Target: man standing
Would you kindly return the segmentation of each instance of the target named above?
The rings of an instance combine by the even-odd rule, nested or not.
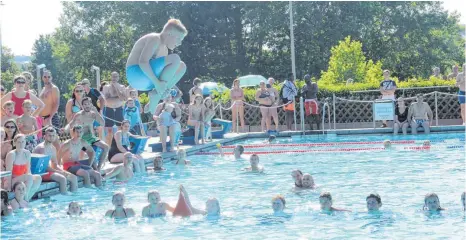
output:
[[[382,95],[382,99],[390,100],[395,101],[395,92],[397,88],[395,81],[391,80],[390,77],[390,71],[388,70],[384,70],[383,73],[384,80],[380,83],[380,91]],[[383,128],[387,127],[387,122],[385,119],[381,127]]]
[[[466,116],[465,101],[466,85],[466,62],[463,66],[462,72],[457,75],[456,80],[456,85],[459,89],[458,96],[458,100],[460,104],[461,112],[461,116],[463,123],[463,125],[466,125]]]
[[[305,100],[304,104],[305,114],[306,118],[307,118],[310,125],[310,130],[313,130],[313,123],[315,122],[317,126],[317,129],[320,129],[320,118],[317,99],[318,88],[317,83],[313,82],[312,81],[311,76],[308,74],[304,76],[305,84],[302,90],[302,95]]]
[[[70,122],[66,127],[68,129],[73,126],[78,124],[82,125],[83,130],[82,139],[89,145],[98,147],[102,149],[102,153],[99,160],[98,164],[99,165],[95,164],[91,166],[99,172],[104,163],[109,151],[109,146],[97,138],[94,133],[93,125],[94,121],[95,121],[102,125],[105,123],[101,115],[92,110],[91,111],[92,106],[91,99],[85,96],[82,101],[83,110],[82,110],[75,114]],[[112,137],[114,135],[109,135]]]
[[[121,85],[119,82],[119,74],[116,72],[111,72],[111,82],[103,87],[103,93],[105,100],[105,108],[103,111],[103,115],[105,119],[106,141],[107,145],[111,145],[112,138],[114,133],[113,128],[114,125],[120,127],[122,122],[124,118],[123,107],[124,104],[127,99],[126,90],[125,86]]]
[[[433,69],[433,73],[432,77],[438,78],[441,79],[446,80],[446,77],[441,75],[440,72],[440,68],[438,67],[434,67]]]
[[[42,90],[39,95],[39,98],[44,102],[45,106],[40,113],[40,115],[44,120],[44,125],[53,125],[56,129],[60,129],[60,122],[57,114],[60,103],[60,92],[57,86],[52,83],[52,76],[50,71],[46,70],[43,74],[42,79],[44,86]]]
[[[288,105],[284,106],[285,116],[285,120],[287,128],[287,130],[291,130],[293,121],[294,120],[295,102],[295,98],[297,95],[297,88],[294,82],[294,77],[292,73],[289,76],[289,80],[285,80],[284,84],[282,88],[282,102]]]
[[[449,80],[452,79],[456,79],[456,78],[458,74],[459,67],[457,65],[453,65],[452,68],[452,73],[447,76],[448,81]]]
[[[103,111],[102,110],[104,107],[106,103],[104,98],[101,94],[97,89],[91,87],[90,81],[88,79],[84,79],[80,82],[84,88],[84,89],[86,96],[90,98],[95,111],[103,115]],[[96,122],[95,122],[93,127],[97,128],[97,132],[99,133],[99,138],[104,141],[103,130],[103,126],[102,126]]]

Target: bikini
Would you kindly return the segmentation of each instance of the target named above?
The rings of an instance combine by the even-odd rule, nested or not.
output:
[[[76,103],[76,99],[73,99],[72,113],[76,113],[80,111],[81,109]]]
[[[12,176],[14,177],[18,177],[23,175],[27,173],[27,164],[13,164],[12,172]],[[26,153],[24,151],[23,154],[27,157]],[[17,157],[17,156],[15,153],[15,161]]]
[[[16,200],[18,204],[19,208],[19,209],[23,209],[25,207],[22,207],[20,203],[16,198],[15,196],[14,200]]]
[[[269,92],[267,91],[265,91],[265,94],[262,90],[261,93],[262,94],[258,97],[262,99],[263,98],[270,98],[271,96]],[[263,104],[259,104],[259,106],[266,107],[270,107],[273,105],[271,104],[272,105]]]
[[[125,215],[125,218],[127,218],[127,214],[125,208],[123,208],[123,211]],[[113,217],[116,210],[113,210],[112,215],[111,213],[111,218],[115,218]]]
[[[238,89],[239,90],[232,89],[231,95],[232,99],[234,98],[242,98],[243,96],[243,92],[242,92]],[[232,100],[232,106],[235,103],[235,102],[236,101]],[[237,103],[236,105],[238,105]]]

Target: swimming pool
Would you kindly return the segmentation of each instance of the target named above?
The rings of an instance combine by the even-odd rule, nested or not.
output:
[[[185,168],[166,163],[167,171],[141,176],[124,185],[107,183],[104,191],[93,189],[80,189],[78,194],[71,196],[54,196],[49,200],[39,200],[32,203],[32,208],[11,218],[3,219],[1,228],[2,238],[37,239],[181,239],[193,238],[212,239],[329,239],[369,238],[412,239],[465,238],[465,220],[460,201],[460,197],[465,187],[465,157],[464,148],[446,148],[450,146],[464,146],[464,133],[451,133],[411,136],[379,136],[357,135],[337,137],[329,140],[314,136],[302,139],[298,137],[278,139],[280,144],[298,144],[328,142],[344,143],[331,146],[288,146],[255,148],[254,151],[268,151],[305,149],[372,148],[381,147],[378,142],[388,139],[395,141],[415,139],[415,143],[393,144],[394,151],[329,151],[282,154],[260,154],[260,162],[265,168],[264,174],[246,173],[240,170],[247,166],[249,162],[237,161],[213,155],[194,155],[188,157],[194,164]],[[199,216],[183,219],[169,216],[157,219],[145,219],[138,217],[128,220],[103,219],[105,211],[112,208],[111,199],[113,191],[122,190],[126,195],[126,206],[134,208],[139,217],[147,201],[147,191],[158,189],[163,200],[175,205],[178,195],[177,187],[183,183],[189,193],[194,206],[203,207],[208,197],[213,196],[219,199],[222,213],[220,218],[208,218]],[[293,182],[289,173],[296,168],[312,174],[318,186],[316,190],[292,192]],[[334,206],[349,209],[354,212],[328,215],[319,211],[318,197],[321,191],[331,191],[334,201]],[[434,192],[439,195],[441,204],[447,211],[430,216],[422,212],[424,194]],[[365,197],[372,192],[380,193],[383,203],[381,215],[365,214]],[[282,217],[272,216],[271,199],[275,194],[284,194],[287,203],[285,211],[289,215]],[[65,210],[70,200],[77,200],[83,205],[84,215],[77,219],[67,219]],[[425,139],[431,140],[433,146],[431,150],[416,151],[403,149],[412,146],[420,146]],[[241,142],[245,144],[260,144],[264,139],[251,139]],[[346,144],[346,142],[370,142],[363,144]]]

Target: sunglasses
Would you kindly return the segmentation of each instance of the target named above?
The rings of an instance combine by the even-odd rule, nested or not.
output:
[[[16,84],[25,84],[27,82],[23,81],[16,81]]]
[[[76,93],[82,93],[84,91],[82,90],[75,90]]]
[[[48,76],[43,76],[43,78],[47,78],[47,79],[52,77]]]
[[[128,108],[127,107],[126,112],[136,112],[136,108],[130,108],[132,109]]]
[[[12,125],[8,126],[5,126],[5,128],[10,129],[16,129],[16,126],[10,126]]]

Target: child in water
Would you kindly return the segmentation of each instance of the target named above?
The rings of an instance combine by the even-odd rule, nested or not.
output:
[[[328,192],[324,192],[320,194],[319,199],[320,205],[321,210],[328,212],[339,211],[346,211],[350,212],[352,211],[333,207],[333,203],[331,194]]]
[[[425,204],[424,205],[423,210],[427,210],[430,212],[436,212],[444,210],[446,210],[440,206],[440,203],[438,195],[434,193],[427,193],[424,199]]]
[[[79,216],[83,213],[80,204],[77,202],[74,201],[70,202],[68,207],[67,214],[67,215],[72,216]]]
[[[385,140],[383,143],[385,150],[387,150],[391,149],[391,141],[389,140]]]
[[[380,194],[372,193],[366,197],[366,201],[368,213],[369,212],[379,211],[379,210],[382,205],[381,197],[378,195]]]
[[[191,163],[191,161],[187,160],[186,157],[186,151],[183,149],[179,149],[177,152],[177,160],[175,164],[178,165],[190,165]]]
[[[286,202],[284,196],[280,195],[276,195],[276,196],[272,198],[272,208],[275,214],[279,213],[283,213],[284,207],[285,209]]]
[[[251,166],[244,169],[244,170],[252,172],[263,172],[263,167],[259,165],[259,159],[258,155],[254,154],[252,154],[250,158],[250,162]]]
[[[148,193],[148,197],[149,205],[145,206],[142,211],[142,217],[148,217],[152,218],[156,217],[165,216],[167,210],[171,212],[175,211],[174,210],[174,207],[173,207],[168,204],[164,202],[161,202],[161,198],[159,192],[155,190]]]
[[[310,189],[314,189],[315,187],[314,179],[312,177],[309,173],[305,173],[302,178],[302,188]]]

